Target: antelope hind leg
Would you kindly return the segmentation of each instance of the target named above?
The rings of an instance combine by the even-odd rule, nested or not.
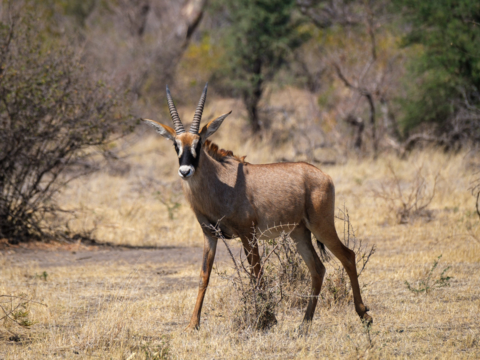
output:
[[[318,296],[321,290],[324,277],[326,271],[324,266],[314,248],[311,239],[311,232],[305,227],[298,227],[290,234],[296,244],[297,250],[306,264],[310,272],[312,281],[311,295],[309,299],[302,325],[300,326],[299,333],[305,335],[308,333],[309,323],[312,321],[318,300]]]
[[[338,237],[334,224],[333,217],[330,217],[325,219],[322,224],[316,224],[312,227],[312,231],[317,239],[319,239],[340,261],[344,267],[350,279],[353,293],[356,312],[367,325],[371,325],[373,321],[372,317],[367,313],[368,309],[363,303],[359,286],[355,258],[355,253],[344,245]]]

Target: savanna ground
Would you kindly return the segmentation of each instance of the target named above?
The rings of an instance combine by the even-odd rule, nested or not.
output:
[[[237,293],[224,273],[233,274],[232,264],[223,245],[220,241],[215,267],[204,304],[201,330],[189,334],[183,331],[189,321],[196,297],[203,242],[199,226],[183,198],[177,174],[177,161],[170,143],[144,129],[123,143],[127,157],[121,166],[73,183],[62,195],[61,202],[65,209],[76,209],[76,218],[68,221],[68,230],[75,232],[89,231],[98,240],[116,246],[90,246],[83,244],[47,244],[4,246],[0,252],[0,294],[12,296],[0,298],[4,311],[25,302],[14,314],[23,327],[5,318],[0,325],[0,359],[96,358],[129,359],[206,358],[210,359],[329,358],[480,358],[480,224],[469,189],[480,160],[471,152],[447,154],[433,148],[415,152],[402,160],[393,154],[384,154],[377,159],[337,156],[335,165],[317,165],[331,175],[336,185],[337,208],[347,207],[358,238],[377,248],[361,278],[364,299],[374,319],[372,329],[366,329],[357,316],[351,301],[345,305],[327,304],[321,298],[310,332],[300,337],[297,331],[305,309],[290,302],[281,303],[277,313],[278,325],[267,331],[239,330],[235,325],[235,314],[240,304]],[[272,138],[248,139],[245,119],[235,114],[228,118],[213,141],[254,163],[271,162],[295,156],[288,137],[272,147]],[[398,214],[397,183],[406,197],[421,177],[425,179],[425,194],[418,196],[418,205],[426,204],[436,182],[434,198],[424,209],[402,218]],[[408,289],[405,280],[417,289],[440,254],[441,258],[431,277],[432,291],[417,293]],[[226,99],[216,108],[206,108],[204,117],[241,106]],[[444,276],[451,277],[442,288],[434,286],[447,266]],[[186,119],[194,109],[180,109]],[[338,220],[337,230],[342,238],[343,224]],[[232,240],[232,248],[238,252],[238,241]],[[393,202],[383,200],[380,195],[393,198]],[[315,157],[335,156],[326,152]],[[327,273],[333,268],[328,262]]]

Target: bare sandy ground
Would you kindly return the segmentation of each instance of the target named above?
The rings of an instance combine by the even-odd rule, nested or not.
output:
[[[51,244],[34,243],[26,245],[7,246],[0,250],[0,256],[7,260],[10,266],[28,267],[33,264],[40,269],[45,269],[57,267],[75,267],[82,266],[87,267],[99,265],[104,266],[113,266],[117,264],[134,266],[147,264],[156,267],[159,275],[169,275],[191,266],[197,266],[200,272],[203,251],[202,247],[167,246],[157,247],[146,247],[103,245],[61,244],[49,243]],[[217,264],[221,263],[222,266],[229,265],[230,261],[229,255],[224,244],[219,242],[215,260]],[[230,240],[229,245],[233,251],[238,252],[241,248],[237,242]],[[195,284],[197,284],[196,278],[192,279]]]

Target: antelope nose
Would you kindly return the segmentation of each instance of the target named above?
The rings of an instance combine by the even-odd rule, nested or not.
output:
[[[178,171],[179,176],[184,179],[191,177],[194,173],[195,170],[193,166],[185,165],[181,165]]]
[[[190,173],[190,169],[189,168],[185,169],[180,168],[179,171],[180,174],[185,177]]]

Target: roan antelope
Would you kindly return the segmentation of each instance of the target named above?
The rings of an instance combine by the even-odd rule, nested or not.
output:
[[[166,88],[168,105],[175,129],[152,120],[144,119],[163,136],[172,141],[179,160],[179,168],[178,173],[182,180],[183,191],[202,228],[204,236],[203,262],[200,274],[199,290],[194,311],[188,328],[195,329],[199,328],[201,311],[213,264],[218,240],[210,228],[218,223],[225,238],[240,238],[248,256],[248,260],[257,277],[260,271],[258,246],[251,246],[253,233],[263,233],[274,225],[283,224],[297,224],[291,231],[291,237],[295,243],[298,251],[308,267],[312,278],[312,288],[303,322],[308,322],[312,320],[325,273],[325,268],[312,244],[311,233],[339,259],[345,268],[351,281],[356,311],[362,320],[370,325],[372,318],[367,313],[368,309],[363,303],[358,282],[354,252],[346,247],[339,239],[334,224],[335,191],[332,179],[326,174],[314,166],[303,162],[266,164],[256,165],[245,162],[243,158],[238,158],[230,151],[221,150],[207,138],[216,132],[224,120],[231,112],[210,121],[199,132],[201,119],[207,93],[207,84],[199,100],[189,132],[185,131],[176,109],[168,87]],[[268,230],[269,237],[276,238],[284,229],[279,228],[278,232]]]

